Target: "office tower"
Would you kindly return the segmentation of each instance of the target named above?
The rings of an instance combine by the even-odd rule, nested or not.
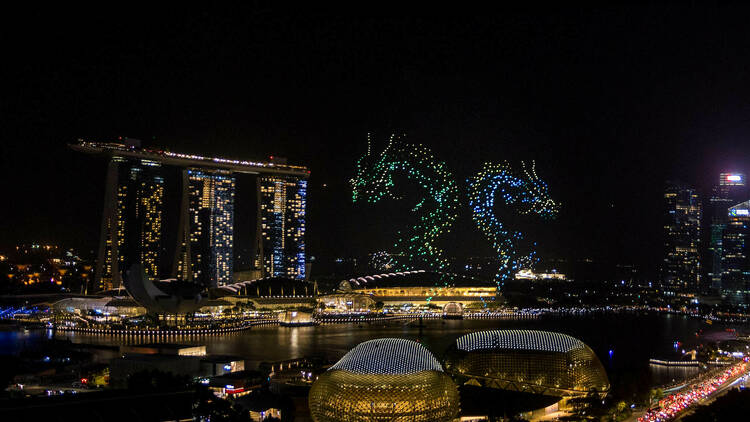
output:
[[[696,189],[675,183],[668,183],[664,195],[665,202],[664,243],[664,257],[662,269],[662,279],[664,287],[674,291],[695,293],[699,290],[700,276],[700,264],[698,247],[700,236],[701,207]]]
[[[750,293],[750,262],[748,258],[748,237],[750,233],[750,201],[746,201],[728,208],[727,221],[723,231],[721,264],[722,268],[721,289],[722,295],[732,303],[737,304],[748,304],[747,298]]]
[[[182,206],[180,243],[177,255],[177,273],[181,279],[194,282],[205,287],[216,287],[233,282],[233,244],[235,180],[231,173],[219,170],[213,171],[192,168],[183,170],[183,202]]]
[[[718,185],[714,186],[712,195],[710,199],[710,235],[708,251],[709,263],[709,276],[711,280],[711,289],[715,291],[720,291],[723,277],[722,260],[723,231],[728,222],[728,209],[732,206],[748,199],[746,191],[745,175],[740,173],[721,173],[719,179]]]
[[[160,265],[162,236],[162,222],[164,187],[164,180],[161,174],[161,164],[153,160],[125,158],[116,155],[111,158],[107,177],[100,246],[95,274],[96,287],[100,289],[118,288],[121,284],[123,271],[127,270],[134,262],[142,263],[146,274],[152,277],[158,277]]]
[[[265,276],[297,278],[304,279],[306,275],[305,266],[305,213],[307,189],[307,181],[299,177],[291,176],[264,176],[258,177],[259,189],[259,213],[260,217],[258,257]]]

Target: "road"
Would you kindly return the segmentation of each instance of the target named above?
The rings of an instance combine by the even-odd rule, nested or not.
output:
[[[741,374],[736,378],[730,382],[729,380],[725,383],[713,393],[704,399],[691,406],[681,413],[674,421],[679,421],[683,418],[693,413],[698,406],[705,405],[709,405],[732,389],[743,383],[742,377],[748,374],[746,373]]]
[[[58,383],[60,384],[38,385],[24,385],[22,389],[20,389],[15,385],[8,388],[7,391],[20,391],[33,396],[40,395],[44,395],[46,391],[51,391],[55,395],[63,394],[59,392],[67,392],[67,394],[89,393],[95,391],[102,391],[96,388],[74,387],[69,383]]]
[[[742,377],[748,374],[748,370],[728,380],[724,383],[715,391],[705,398],[688,407],[678,414],[678,416],[672,420],[677,421],[692,413],[699,405],[707,405],[711,403],[742,382]],[[647,409],[642,409],[635,409],[631,416],[624,421],[628,422],[637,422],[637,420],[645,414]],[[691,384],[685,388],[689,388],[696,383],[689,383]]]

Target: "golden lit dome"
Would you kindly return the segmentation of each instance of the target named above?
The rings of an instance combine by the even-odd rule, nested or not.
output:
[[[532,330],[491,330],[468,334],[458,338],[448,353],[446,368],[462,385],[471,385],[555,396],[568,397],[584,395],[594,391],[601,395],[606,395],[610,387],[606,372],[594,352],[585,344],[579,340],[565,334]]]
[[[334,422],[395,420],[406,422],[451,421],[457,416],[459,408],[459,398],[457,388],[449,376],[443,372],[441,365],[425,347],[414,341],[393,338],[372,340],[359,344],[316,380],[310,392],[309,401],[311,415],[316,422]]]

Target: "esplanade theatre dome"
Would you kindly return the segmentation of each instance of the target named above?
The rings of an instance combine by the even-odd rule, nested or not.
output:
[[[429,350],[417,342],[403,339],[386,338],[367,341],[359,344],[314,382],[309,395],[309,405],[312,418],[317,422],[366,422],[383,420],[405,422],[451,421],[457,416],[459,409],[459,397],[456,385],[448,375],[444,373],[441,365]]]
[[[467,334],[458,338],[448,351],[445,364],[447,370],[462,385],[469,385],[561,397],[573,397],[585,395],[594,391],[603,396],[609,391],[610,385],[604,368],[594,352],[585,344],[576,338],[560,333],[531,330],[492,330]]]

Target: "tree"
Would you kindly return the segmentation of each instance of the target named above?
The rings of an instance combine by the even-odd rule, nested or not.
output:
[[[627,403],[623,401],[619,401],[609,410],[608,414],[609,420],[614,421],[622,421],[631,415],[631,409],[627,405]]]
[[[256,308],[255,303],[251,301],[247,301],[249,302],[242,303],[242,307],[245,309],[251,310],[255,310]]]
[[[127,388],[134,391],[145,392],[183,391],[189,389],[192,385],[190,377],[183,375],[177,375],[167,372],[156,370],[146,370],[134,373],[127,378]]]
[[[627,409],[627,404],[623,401],[621,401],[616,404],[615,408],[618,413],[622,413],[623,412]]]
[[[655,403],[658,403],[664,396],[663,390],[659,388],[655,389],[651,389],[650,391],[649,398],[649,406],[650,406]]]
[[[251,420],[248,412],[238,409],[229,401],[217,397],[203,385],[197,385],[196,392],[193,403],[193,416],[195,420],[209,422],[248,422]]]

